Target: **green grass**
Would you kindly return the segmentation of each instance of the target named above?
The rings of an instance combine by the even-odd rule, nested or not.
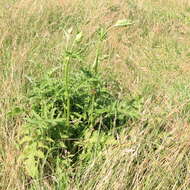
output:
[[[190,162],[189,131],[190,95],[189,85],[190,79],[190,69],[189,65],[190,55],[190,3],[186,0],[179,1],[175,0],[140,0],[102,1],[94,2],[87,0],[83,1],[43,0],[24,1],[2,0],[0,4],[0,148],[0,189],[68,189],[105,190],[109,189],[150,190],[180,190],[190,189]]]

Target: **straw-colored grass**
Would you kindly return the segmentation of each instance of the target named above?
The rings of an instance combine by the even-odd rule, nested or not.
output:
[[[0,142],[0,189],[7,190],[20,189],[81,189],[104,190],[108,189],[119,190],[186,190],[190,189],[190,126],[189,122],[190,106],[190,68],[189,64],[190,58],[190,0],[111,0],[103,1],[77,0],[73,1],[65,0],[16,0],[1,0],[0,5]],[[57,79],[62,76],[63,70],[61,63],[68,45],[69,48],[75,37],[81,31],[83,35],[82,40],[75,50],[83,50],[80,55],[82,58],[76,58],[70,66],[71,72],[76,72],[81,67],[88,67],[92,65],[97,56],[97,48],[100,52],[99,57],[99,69],[102,75],[102,80],[117,81],[119,92],[118,99],[133,98],[141,97],[141,108],[137,119],[130,121],[123,126],[123,130],[118,133],[113,145],[105,146],[93,157],[84,164],[78,157],[76,162],[65,169],[61,170],[62,165],[58,166],[60,175],[64,173],[67,177],[61,177],[56,173],[44,173],[38,178],[32,178],[26,173],[22,162],[18,159],[23,150],[19,147],[20,131],[26,122],[26,113],[30,115],[30,108],[24,113],[14,113],[15,109],[26,109],[26,97],[29,90],[28,84],[30,80],[40,81],[49,70],[61,67],[55,75]],[[122,19],[126,19],[134,24],[126,27],[116,27],[108,30],[106,39],[100,41],[97,35],[98,31],[104,31]],[[71,41],[67,42],[66,31],[71,35]],[[116,88],[111,85],[108,89],[114,93]]]

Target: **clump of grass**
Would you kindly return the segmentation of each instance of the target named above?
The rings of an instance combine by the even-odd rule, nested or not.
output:
[[[152,128],[148,125],[145,129],[137,125],[127,131],[121,140],[121,144],[117,146],[111,147],[102,154],[94,160],[78,180],[78,188],[81,189],[151,189],[159,188],[157,189],[189,189],[190,185],[188,180],[189,176],[188,170],[189,166],[188,160],[189,154],[189,149],[186,143],[186,137],[183,133],[179,134],[179,130],[175,131],[176,128],[169,132],[163,130],[158,127]],[[185,133],[189,135],[189,129],[186,128]],[[180,129],[181,128],[180,123],[178,123]]]

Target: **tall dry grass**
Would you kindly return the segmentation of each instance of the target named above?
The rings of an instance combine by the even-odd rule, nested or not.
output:
[[[0,130],[0,189],[28,189],[28,184],[32,184],[31,189],[55,189],[47,179],[29,180],[23,174],[22,166],[17,159],[20,153],[17,145],[18,133],[24,122],[24,116],[20,115],[12,117],[10,113],[16,107],[23,108],[24,88],[30,77],[40,78],[47,69],[59,66],[60,55],[65,47],[64,31],[73,27],[73,34],[82,31],[85,37],[83,46],[87,49],[84,64],[91,64],[94,60],[97,43],[96,33],[99,28],[106,28],[114,24],[117,20],[126,18],[133,21],[134,25],[127,28],[114,29],[108,32],[107,39],[101,43],[102,61],[101,68],[113,74],[113,78],[117,77],[123,89],[124,95],[141,95],[144,100],[143,108],[140,119],[137,123],[133,123],[118,139],[118,146],[107,148],[97,159],[90,162],[86,169],[76,168],[77,175],[73,177],[67,189],[143,189],[184,190],[190,188],[189,179],[189,83],[189,44],[190,40],[189,35],[190,2],[186,0],[180,0],[154,1],[150,0],[120,1],[115,0],[109,1],[66,1],[62,0],[56,1],[50,0],[9,1],[1,0],[0,5]]]

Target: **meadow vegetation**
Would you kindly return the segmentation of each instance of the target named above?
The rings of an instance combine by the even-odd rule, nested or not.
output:
[[[0,5],[0,189],[15,190],[61,189],[76,190],[175,190],[190,190],[190,59],[190,2],[186,0],[110,0],[102,1],[76,0],[1,0]]]

